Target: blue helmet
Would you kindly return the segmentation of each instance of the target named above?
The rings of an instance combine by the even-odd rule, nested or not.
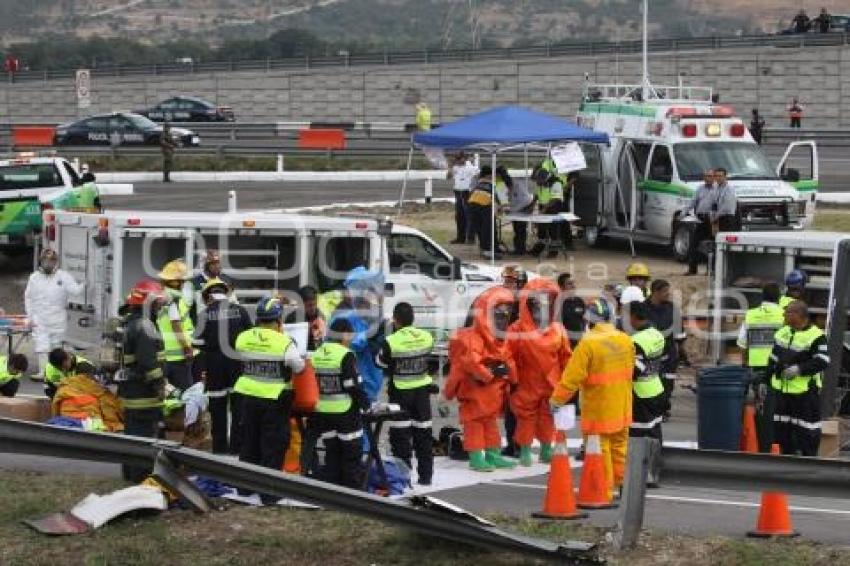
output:
[[[805,286],[808,281],[808,276],[806,272],[802,270],[792,270],[786,277],[785,282],[786,286],[791,287],[801,287]]]
[[[258,321],[264,321],[266,322],[280,320],[283,314],[283,308],[280,299],[269,295],[265,295],[259,301],[256,310],[256,317]]]

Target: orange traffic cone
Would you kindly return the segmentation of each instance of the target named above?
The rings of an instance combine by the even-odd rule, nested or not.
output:
[[[605,467],[601,450],[600,439],[598,435],[588,435],[586,445],[586,449],[577,500],[577,507],[585,509],[603,509],[616,507],[617,503],[612,503],[611,488],[606,477]]]
[[[799,536],[798,532],[793,530],[786,494],[782,492],[776,492],[764,491],[762,495],[756,529],[747,533],[749,537],[763,538],[780,537],[784,538]],[[778,444],[773,444],[771,448],[771,454],[780,454],[780,448]]]
[[[300,463],[300,456],[302,444],[302,438],[299,426],[297,421],[294,417],[290,419],[290,441],[284,460],[282,467],[282,471],[292,474],[300,474],[301,470]]]
[[[750,453],[759,453],[758,439],[755,422],[755,408],[750,402],[744,405],[742,431],[739,444],[739,451]]]
[[[546,493],[544,499],[543,510],[532,514],[534,518],[568,520],[586,518],[588,514],[577,511],[575,496],[573,488],[571,468],[569,459],[565,433],[561,431],[556,431],[556,441],[551,461]]]

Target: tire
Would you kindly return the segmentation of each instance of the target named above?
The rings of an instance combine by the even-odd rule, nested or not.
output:
[[[604,238],[601,234],[599,227],[595,226],[587,226],[582,230],[584,231],[583,236],[585,243],[590,247],[599,247],[601,244]]]
[[[687,263],[694,237],[694,228],[691,224],[676,222],[673,226],[673,234],[671,242],[671,247],[675,260],[681,263]]]

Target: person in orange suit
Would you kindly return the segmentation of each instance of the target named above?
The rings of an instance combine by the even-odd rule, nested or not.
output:
[[[568,335],[561,323],[555,321],[554,314],[559,288],[553,281],[541,278],[530,281],[521,291],[519,297],[519,319],[509,327],[508,344],[517,368],[518,384],[510,400],[511,408],[517,419],[517,426],[514,438],[520,449],[520,465],[531,466],[532,461],[531,445],[535,436],[541,444],[540,461],[546,463],[551,461],[554,432],[554,421],[549,405],[549,399],[572,353]]]
[[[495,468],[509,468],[516,464],[500,455],[502,441],[497,419],[502,414],[511,384],[516,382],[516,369],[506,339],[514,303],[514,294],[502,287],[494,287],[484,292],[474,301],[472,326],[458,330],[452,337],[449,345],[450,373],[444,388],[445,397],[449,400],[457,399],[459,403],[459,413],[464,432],[464,448],[470,456],[470,468],[476,471],[491,471]]]
[[[623,484],[629,429],[632,419],[632,377],[635,360],[635,346],[628,335],[616,329],[612,323],[614,316],[607,301],[598,299],[589,305],[585,315],[589,328],[576,348],[565,369],[560,381],[555,387],[549,402],[553,409],[561,407],[568,402],[580,391],[581,415],[581,428],[584,436],[599,435],[607,482],[613,496],[613,488],[620,488]]]

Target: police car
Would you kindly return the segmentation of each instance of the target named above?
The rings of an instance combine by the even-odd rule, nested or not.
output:
[[[146,117],[135,113],[123,112],[115,112],[107,114],[96,115],[81,120],[58,125],[54,137],[54,145],[159,145],[162,136],[163,126],[152,121]],[[172,127],[170,133],[179,146],[200,146],[200,137],[189,129]]]
[[[137,113],[145,116],[154,121],[205,122],[235,122],[235,116],[231,107],[225,106],[217,106],[205,100],[196,97],[184,96],[177,96],[163,101],[148,109],[141,110]]]

